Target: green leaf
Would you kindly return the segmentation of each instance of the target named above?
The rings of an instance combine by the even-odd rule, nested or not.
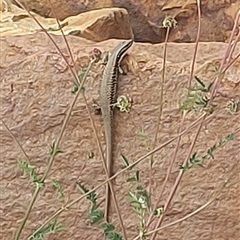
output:
[[[130,176],[127,180],[127,182],[132,182],[139,181],[139,173],[140,175],[139,171],[136,171],[135,176],[131,177]]]
[[[88,68],[82,68],[82,70],[78,77],[80,82],[81,82],[86,73],[87,69]]]
[[[51,223],[45,227],[41,229],[36,233],[34,235],[30,236],[29,240],[41,240],[45,238],[51,233],[56,233],[61,231],[65,229],[66,227],[64,225],[60,224],[58,224],[56,218],[53,223]]]
[[[121,154],[121,157],[124,162],[126,167],[130,166],[129,165],[129,162],[125,155]]]
[[[53,140],[49,147],[49,151],[50,155],[55,157],[57,154],[62,153],[64,152],[58,147],[56,148],[55,140]]]
[[[210,91],[214,83],[215,82],[211,82],[208,87],[207,89],[209,93],[209,91]]]
[[[213,154],[216,149],[216,145],[215,145],[209,149],[208,150],[207,152],[209,156],[213,159],[214,159],[214,154]]]
[[[226,139],[227,143],[228,142],[234,139],[234,134],[233,133],[228,135],[227,135],[225,139]]]
[[[88,215],[91,220],[91,224],[94,225],[100,223],[104,218],[104,213],[101,211],[97,209],[94,210],[96,211],[92,211],[88,214],[90,215]]]
[[[74,83],[73,90],[71,91],[74,95],[75,94],[78,92],[79,87],[79,83],[75,81]]]
[[[96,192],[94,191],[92,192],[91,192],[85,197],[93,203],[91,204],[96,204],[97,199],[96,194]],[[77,186],[82,193],[85,194],[89,192],[89,190],[82,184],[78,182],[77,183],[76,182]]]
[[[32,182],[36,183],[37,184],[43,184],[41,178],[36,174],[34,166],[33,166],[28,163],[24,161],[20,161],[22,160],[18,161],[18,165],[20,169],[21,170],[25,173],[29,175]]]
[[[59,181],[55,179],[52,180],[54,186],[56,189],[57,194],[60,200],[62,201],[64,199],[64,195],[62,187]]]
[[[195,80],[204,88],[205,88],[205,84],[196,76],[194,76]]]
[[[88,193],[89,191],[84,185],[79,182],[76,183],[76,184],[80,191],[84,194]]]
[[[147,135],[145,131],[143,130],[145,129],[141,129],[139,133],[140,137],[145,138],[147,137]]]
[[[140,172],[138,171],[136,171],[136,181],[139,181],[140,179]]]
[[[107,233],[111,232],[115,230],[115,228],[112,224],[108,223],[103,223],[101,226],[101,228],[105,231],[103,232]]]
[[[137,181],[135,176],[131,177],[130,176],[127,180],[127,182],[133,182]]]

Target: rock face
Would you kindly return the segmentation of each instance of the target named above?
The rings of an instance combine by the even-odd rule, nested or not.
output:
[[[80,37],[91,40],[97,42],[113,38],[120,39],[124,38],[127,39],[133,38],[133,34],[130,25],[128,12],[124,9],[116,8],[108,8],[100,10],[95,10],[80,14],[76,16],[69,17],[62,22],[58,25],[55,19],[50,18],[46,19],[36,14],[32,14],[44,27],[48,32],[57,35],[62,35],[61,29],[65,35],[72,35]],[[11,35],[23,35],[39,31],[43,31],[31,16],[28,15],[27,12],[15,6],[11,6],[11,11],[4,12],[2,19],[3,24],[0,30],[2,36]]]
[[[196,38],[198,21],[197,18],[197,12],[196,1],[168,0],[116,0],[88,1],[68,0],[70,1],[60,0],[54,0],[50,1],[46,0],[24,0],[25,5],[29,9],[45,17],[51,17],[63,20],[70,16],[75,16],[81,13],[87,12],[91,10],[102,9],[99,11],[107,11],[103,8],[123,8],[127,10],[129,14],[131,27],[133,30],[136,41],[156,43],[163,42],[165,35],[165,29],[162,28],[163,22],[166,17],[175,17],[178,23],[178,27],[170,32],[170,41],[179,42],[194,42]],[[212,42],[210,41],[224,42],[228,40],[233,24],[234,19],[240,8],[240,1],[238,0],[225,1],[221,0],[201,0],[201,9],[202,13],[201,18],[202,23],[201,36],[201,41]],[[90,12],[91,18],[95,18]]]
[[[24,149],[29,159],[31,165],[35,167],[38,174],[42,175],[49,161],[49,146],[53,140],[58,138],[61,127],[68,108],[74,97],[72,93],[74,81],[66,64],[48,38],[42,32],[31,35],[1,37],[1,54],[2,58],[0,70],[1,82],[1,118]],[[205,155],[208,149],[229,134],[236,133],[233,140],[217,151],[212,160],[208,159],[203,164],[204,168],[194,167],[185,173],[166,215],[163,225],[176,220],[190,213],[206,203],[219,191],[225,180],[229,180],[229,184],[214,202],[202,211],[182,222],[160,231],[157,239],[199,239],[203,240],[216,239],[240,239],[239,224],[239,185],[240,133],[236,132],[240,125],[240,113],[230,114],[226,108],[227,104],[240,96],[239,78],[240,70],[239,58],[228,70],[224,76],[214,102],[218,104],[217,109],[204,122],[193,151],[201,156]],[[65,203],[76,199],[82,194],[75,186],[76,181],[83,183],[90,189],[104,181],[105,177],[100,156],[84,101],[80,96],[67,126],[61,146],[63,153],[57,156],[45,186],[41,191],[22,235],[22,239],[26,239]],[[137,63],[136,76],[130,72],[126,75],[120,77],[118,95],[130,95],[133,99],[133,108],[129,115],[116,111],[114,125],[114,164],[115,172],[119,171],[124,164],[119,154],[125,155],[132,163],[151,149],[159,112],[160,96],[162,80],[163,45],[134,44],[129,53]],[[29,179],[28,175],[19,170],[18,160],[28,161],[1,122],[1,175],[0,234],[3,240],[14,234],[22,219],[32,196],[35,186]],[[186,97],[191,60],[195,44],[173,44],[168,44],[165,80],[163,87],[163,109],[156,146],[160,146],[178,134],[182,115],[180,107]],[[87,218],[90,206],[87,200],[83,199],[59,215],[58,221],[67,226],[66,230],[50,235],[52,239],[102,239],[100,230],[91,227]],[[140,171],[140,184],[147,188],[149,183],[149,159],[145,159],[130,172],[119,175],[116,180],[114,186],[129,239],[138,236],[137,227],[140,221],[127,200],[128,192],[136,189],[136,183],[126,182],[127,178],[134,175],[136,170]],[[197,54],[196,74],[206,85],[216,76],[216,72],[227,45],[223,43],[201,43]],[[162,185],[176,145],[176,140],[155,153],[152,174],[152,202],[155,203]],[[95,47],[103,51],[110,51],[118,41],[109,41],[94,44],[89,41],[69,35],[67,39],[71,48],[77,71],[87,66],[89,53]],[[182,136],[178,156],[162,198],[159,205],[163,205],[179,171],[179,166],[185,158],[196,133],[197,126]],[[100,63],[91,69],[85,88],[85,94],[89,107],[98,97],[98,90],[103,68]],[[101,117],[92,115],[104,150],[103,127]],[[68,61],[70,57],[62,37],[53,36]],[[51,180],[58,180],[63,188],[64,198],[60,201]],[[186,128],[202,114],[197,111],[187,115],[185,124]],[[98,203],[104,198],[105,187],[97,189]],[[119,230],[117,217],[112,207],[112,221]],[[88,160],[89,152],[94,152],[94,157]],[[239,54],[240,45],[234,51]]]

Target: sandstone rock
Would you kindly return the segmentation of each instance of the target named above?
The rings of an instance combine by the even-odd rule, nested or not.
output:
[[[105,8],[107,9],[95,10],[80,14],[77,16],[69,17],[63,21],[67,22],[67,26],[63,28],[66,34],[78,36],[94,41],[98,42],[109,39],[113,38],[120,39],[124,38],[127,39],[133,38],[132,30],[130,26],[128,13],[125,9],[115,8]]]
[[[74,81],[66,64],[48,38],[42,32],[31,35],[2,37],[0,41],[1,49],[0,84],[1,117],[24,149],[30,160],[31,165],[35,166],[38,174],[43,174],[49,161],[49,144],[58,137],[67,110],[74,97],[72,93]],[[214,202],[201,212],[182,222],[162,230],[157,239],[199,239],[203,240],[216,239],[239,239],[239,180],[240,137],[238,131],[232,141],[223,148],[216,152],[215,159],[204,162],[204,168],[196,167],[185,173],[178,190],[166,215],[163,225],[185,216],[208,202],[228,178],[229,184]],[[133,108],[130,114],[123,114],[116,111],[114,127],[114,167],[116,172],[122,168],[123,164],[120,156],[121,152],[132,162],[148,152],[147,146],[151,147],[159,111],[163,49],[163,45],[135,44],[129,52],[138,64],[137,77],[131,73],[120,77],[118,94],[130,95],[133,99]],[[22,235],[22,239],[26,239],[57,210],[64,204],[58,198],[52,183],[54,179],[60,180],[65,196],[64,201],[72,201],[82,195],[74,185],[78,180],[90,189],[104,181],[105,177],[96,142],[83,98],[79,97],[63,138],[61,148],[64,152],[57,156],[45,186],[41,191]],[[35,188],[35,184],[31,183],[27,174],[23,174],[18,167],[18,160],[27,160],[1,122],[0,133],[1,167],[0,217],[0,234],[3,240],[14,234],[23,217]],[[164,103],[157,145],[159,146],[178,134],[182,114],[179,108],[186,96],[191,60],[195,44],[179,44],[169,43],[167,53],[167,64],[164,88]],[[239,112],[233,116],[225,110],[228,101],[240,95],[239,81],[240,63],[239,58],[226,73],[219,90],[220,94],[216,98],[219,108],[204,124],[194,149],[200,154],[206,154],[207,149],[229,134],[236,131],[240,125]],[[66,230],[51,235],[51,239],[101,239],[103,234],[97,229],[90,226],[87,217],[90,205],[85,198],[59,215],[58,221],[67,226]],[[145,159],[131,171],[117,177],[114,187],[129,238],[132,239],[138,235],[137,226],[139,220],[127,200],[128,191],[135,188],[134,184],[126,183],[126,179],[140,169],[140,182],[144,187],[148,187],[149,175],[149,159]],[[208,85],[216,75],[215,69],[219,65],[227,44],[219,43],[200,43],[197,57],[196,73]],[[67,36],[78,74],[82,67],[87,67],[89,52],[95,47],[103,51],[109,51],[119,42],[110,40],[102,43],[93,43],[84,39]],[[155,202],[164,178],[177,142],[172,142],[154,155],[152,201]],[[171,187],[193,139],[196,128],[183,135],[176,163],[160,204],[164,202]],[[99,63],[91,69],[85,88],[85,94],[89,107],[98,97],[98,90],[103,68]],[[101,117],[93,116],[101,143],[104,148],[103,130]],[[66,58],[71,58],[62,37],[53,36]],[[198,116],[198,112],[188,115],[185,125],[189,126]],[[96,191],[99,202],[104,198],[105,188],[103,187]],[[118,230],[117,216],[113,213],[112,218]],[[90,151],[94,153],[94,158],[89,160],[87,157]],[[145,139],[138,135],[140,131],[145,133]],[[240,53],[239,43],[235,52]]]
[[[131,28],[133,29],[134,37],[136,41],[156,43],[164,41],[166,30],[162,28],[163,22],[166,17],[175,17],[178,23],[178,27],[170,31],[169,41],[174,42],[194,42],[196,38],[198,21],[197,18],[197,12],[196,1],[190,0],[186,1],[180,0],[147,0],[109,0],[99,1],[55,0],[50,2],[47,0],[25,0],[26,6],[31,10],[36,12],[45,17],[56,17],[62,20],[70,16],[74,16],[80,13],[87,12],[91,10],[100,9],[111,7],[125,8],[128,11],[130,20]],[[201,7],[202,14],[201,19],[202,24],[201,35],[201,41],[227,42],[229,37],[230,32],[233,26],[233,22],[236,15],[240,8],[240,1],[238,0],[231,1],[217,0],[201,0]]]
[[[60,24],[65,35],[73,35],[85,38],[96,42],[105,40],[111,38],[121,39],[123,38],[128,39],[133,38],[132,30],[130,26],[128,13],[125,9],[115,8],[107,8],[100,10],[95,10],[80,14],[76,16],[70,17],[66,19],[62,22]],[[29,16],[27,12],[15,6],[11,6],[11,11],[5,12],[2,15],[2,25],[0,30],[2,36],[11,35],[23,35],[34,32],[43,31],[36,23],[34,19]],[[59,27],[55,19],[48,18],[46,19],[36,14],[33,14],[36,19],[41,23],[48,32],[57,35],[62,35],[62,33],[59,29]]]
[[[42,16],[46,17],[59,18],[57,19],[63,20],[68,17],[70,16],[74,16],[87,11],[105,8],[109,8],[114,7],[113,2],[112,0],[90,1],[68,0],[69,1],[63,0],[50,0],[52,1],[46,0],[25,0],[23,1],[19,0],[19,2],[20,2],[26,6],[29,10],[33,11]],[[10,1],[15,2],[17,5],[16,1],[12,0],[7,0]]]

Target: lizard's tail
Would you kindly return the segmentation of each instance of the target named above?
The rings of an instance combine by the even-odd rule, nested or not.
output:
[[[110,178],[112,174],[111,175],[112,171],[112,146],[111,131],[110,134],[106,134],[108,135],[108,139],[106,139],[107,149],[106,160],[106,164],[107,168],[108,178]],[[109,181],[107,185],[106,183],[106,188],[105,205],[105,216],[106,222],[109,222],[109,213],[111,202],[111,195],[110,186],[108,186],[112,183],[110,182]]]

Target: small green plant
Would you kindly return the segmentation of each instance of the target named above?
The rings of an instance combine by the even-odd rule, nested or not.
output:
[[[144,146],[145,144],[146,151],[150,151],[150,145],[148,141],[148,140],[147,136],[148,138],[147,134],[143,128],[139,131],[139,136],[144,140],[145,140]]]
[[[60,148],[56,146],[56,144],[55,140],[53,140],[49,147],[49,152],[50,156],[57,157],[55,156],[61,153],[63,153],[63,152]]]
[[[203,167],[203,164],[205,160],[210,159],[214,159],[214,156],[215,152],[221,148],[223,148],[229,141],[233,140],[234,136],[233,134],[230,134],[223,139],[222,139],[216,144],[211,147],[207,150],[207,154],[201,157],[199,156],[197,156],[197,152],[193,153],[193,154],[190,158],[188,162],[184,165],[180,165],[180,169],[184,171],[186,171],[190,169],[195,166],[199,166]]]
[[[83,80],[87,70],[87,68],[82,68],[82,69],[79,75],[78,76],[78,80],[76,81],[74,81],[74,86],[72,92],[74,94],[76,94],[78,91],[82,81]],[[85,91],[85,87],[83,86],[82,85],[81,92],[83,93]]]
[[[65,229],[65,226],[61,224],[58,224],[56,218],[53,223],[51,223],[47,226],[43,228],[37,232],[33,235],[28,238],[28,240],[42,240],[46,238],[47,236],[48,235],[52,233],[53,234],[61,231]]]
[[[186,171],[190,169],[194,166],[198,166],[196,165],[203,167],[202,163],[202,159],[198,158],[197,153],[196,151],[190,158],[188,162],[184,165],[180,165],[179,169],[180,168],[182,170]]]
[[[104,231],[104,233],[109,240],[123,240],[122,236],[115,231],[115,226],[105,221],[104,215],[103,211],[100,210],[97,203],[97,196],[95,192],[96,191],[93,191],[86,196],[86,199],[90,201],[92,206],[88,215],[92,225],[95,225],[100,229]],[[89,191],[84,185],[78,182],[77,185],[78,189],[84,194],[88,193]]]
[[[146,230],[146,226],[145,217],[146,213],[150,208],[150,201],[149,196],[147,190],[143,187],[139,185],[138,184],[135,191],[134,192],[130,191],[128,197],[130,203],[133,208],[139,219],[139,235],[141,239],[144,239],[144,237]],[[140,178],[140,171],[136,171],[134,176],[129,177],[126,182],[139,182]],[[124,168],[130,166],[129,161],[127,157],[122,154],[121,155],[121,156],[125,164]],[[132,170],[134,166],[130,168],[127,170]]]
[[[127,181],[128,182],[140,181],[139,180],[139,178],[140,172],[137,170],[134,175],[128,178]],[[129,161],[128,159],[125,155],[121,154],[121,157],[124,162],[124,165],[126,165],[121,168],[123,169],[129,166],[130,164],[129,165]],[[133,169],[134,166],[128,169],[129,171]]]
[[[141,239],[144,239],[145,237],[146,229],[146,225],[145,216],[147,212],[150,207],[149,197],[147,191],[141,186],[137,186],[136,191],[134,192],[129,192],[129,198],[131,205],[133,208],[139,219],[139,235]]]
[[[232,102],[231,100],[227,106],[228,113],[229,111],[231,114],[235,114],[240,111],[240,101],[238,101],[232,100]]]
[[[64,201],[64,196],[63,189],[59,181],[55,179],[52,180],[52,181],[54,188],[55,186],[56,192],[60,201]]]
[[[35,171],[35,167],[26,162],[20,160],[18,163],[18,165],[20,169],[21,170],[25,173],[28,174],[32,182],[33,182],[38,185],[38,187],[42,188],[43,186],[44,188],[44,184],[41,177],[38,176]]]
[[[218,105],[211,103],[210,105],[209,102],[210,100],[209,95],[212,85],[213,87],[213,82],[211,83],[207,86],[196,76],[195,77],[196,84],[191,88],[186,100],[183,103],[181,107],[182,110],[186,110],[189,112],[193,111],[194,110],[202,110],[208,113],[209,114],[211,114],[217,106]]]

